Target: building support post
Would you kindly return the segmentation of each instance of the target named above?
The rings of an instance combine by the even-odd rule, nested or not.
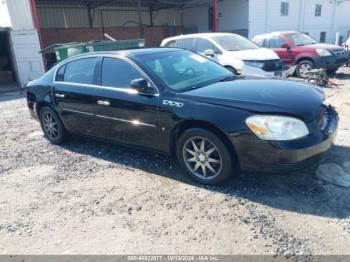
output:
[[[138,11],[139,25],[140,37],[143,38],[144,38],[144,30],[142,20],[142,15],[141,11],[142,13],[141,6],[141,0],[138,0]]]
[[[150,26],[153,27],[154,26],[153,17],[153,9],[150,5],[149,9],[150,21]]]
[[[93,28],[93,17],[91,13],[92,8],[91,7],[90,3],[88,4],[87,5],[87,10],[88,14],[89,26],[91,28]]]
[[[40,21],[36,4],[35,0],[29,0],[30,2],[31,11],[32,15],[33,23],[38,35],[40,47],[40,48],[42,51],[44,47],[43,45],[41,33],[40,26]],[[44,67],[45,72],[47,69],[46,60],[44,54],[42,54],[42,56]]]
[[[218,31],[218,0],[213,0],[213,24],[214,22],[213,27],[213,31],[216,32]]]

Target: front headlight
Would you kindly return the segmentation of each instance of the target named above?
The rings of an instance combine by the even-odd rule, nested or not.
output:
[[[244,60],[244,63],[247,65],[260,68],[264,67],[264,62],[260,61],[256,61]]]
[[[316,49],[317,54],[320,56],[331,56],[332,55],[331,52],[325,49]]]
[[[245,122],[250,130],[261,139],[266,140],[283,141],[297,139],[305,136],[309,134],[309,131],[307,127],[304,122],[295,118],[282,116],[264,115],[254,115],[247,118]]]

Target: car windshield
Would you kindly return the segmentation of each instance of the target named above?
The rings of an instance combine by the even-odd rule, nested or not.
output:
[[[177,92],[182,92],[208,85],[220,81],[230,80],[235,76],[232,72],[216,63],[202,56],[186,50],[182,50],[180,51],[171,51],[151,54],[139,57],[138,60],[148,71],[169,88]]]
[[[259,48],[257,45],[245,38],[241,36],[233,34],[229,35],[225,35],[213,36],[210,37],[219,45],[224,49],[228,51],[237,51],[242,50],[255,49]]]
[[[302,46],[316,44],[317,42],[317,41],[305,34],[299,33],[295,33],[291,34],[287,34],[286,37],[297,46]]]

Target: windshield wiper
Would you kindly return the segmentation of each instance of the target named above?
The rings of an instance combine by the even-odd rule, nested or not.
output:
[[[234,80],[236,76],[234,75],[229,75],[231,76],[227,76],[220,79],[219,80],[218,82],[224,82]]]
[[[200,84],[194,85],[189,87],[188,89],[192,90],[195,89],[203,87],[209,85],[206,83],[202,83]]]

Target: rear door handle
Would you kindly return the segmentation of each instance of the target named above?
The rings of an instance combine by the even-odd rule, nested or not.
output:
[[[110,102],[106,100],[99,100],[98,99],[97,104],[107,106],[111,105],[110,104]]]
[[[59,98],[63,98],[66,96],[63,94],[59,93],[55,93],[55,97]]]

